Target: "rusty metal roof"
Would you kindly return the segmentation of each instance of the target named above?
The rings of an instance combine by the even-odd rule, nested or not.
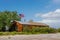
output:
[[[44,23],[32,22],[27,22],[15,21],[21,24],[28,25],[39,25],[48,26],[48,25]]]

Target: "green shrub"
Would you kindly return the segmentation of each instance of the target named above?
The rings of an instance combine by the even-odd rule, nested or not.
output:
[[[58,28],[57,31],[60,32],[60,28]]]
[[[49,28],[47,31],[49,32],[47,33],[57,33],[57,29],[53,28]]]
[[[24,27],[23,30],[23,32],[31,32],[31,31],[28,27]]]
[[[24,32],[15,32],[17,31],[11,32],[0,32],[0,35],[15,35],[19,34],[17,35],[24,34],[38,34],[45,33],[43,34],[48,33],[57,33],[59,31],[60,33],[60,27],[57,32],[57,29],[53,28],[45,27],[34,27],[31,29],[26,28],[22,31]]]
[[[32,29],[32,33],[56,33],[57,31],[57,30],[53,28],[43,27],[36,27]]]
[[[40,32],[40,28],[38,27],[33,27],[31,31],[32,34],[36,34],[36,33]]]

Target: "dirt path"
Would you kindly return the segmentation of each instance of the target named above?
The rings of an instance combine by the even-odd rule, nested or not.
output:
[[[56,34],[45,34],[33,35],[18,35],[10,36],[12,35],[8,36],[0,36],[0,40],[60,40],[60,34],[58,33]]]

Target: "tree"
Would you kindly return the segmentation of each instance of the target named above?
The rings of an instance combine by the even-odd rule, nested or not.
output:
[[[1,27],[5,27],[6,25],[9,26],[11,25],[11,21],[14,20],[18,20],[18,21],[22,19],[20,18],[19,17],[16,11],[3,11],[1,12],[0,13],[0,30],[1,28]]]

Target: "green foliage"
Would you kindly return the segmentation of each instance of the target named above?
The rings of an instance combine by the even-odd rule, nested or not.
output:
[[[53,28],[45,27],[33,27],[32,29],[26,28],[22,31],[24,32],[28,32],[29,34],[29,32],[33,34],[40,33],[57,33],[57,29]]]
[[[60,32],[60,28],[58,28],[57,31]]]
[[[45,33],[43,34],[52,33],[57,33],[57,29],[53,28],[43,27],[36,27],[32,28],[30,31],[30,29],[28,30],[27,28],[22,31],[24,32],[15,32],[17,31],[11,32],[0,32],[0,35],[18,35],[23,34],[27,35],[32,34],[40,34]]]
[[[32,33],[24,32],[0,32],[0,36],[3,35],[17,35],[26,34],[27,35]]]
[[[3,11],[1,12],[0,13],[0,31],[1,29],[1,28],[7,25],[8,26],[12,25],[11,24],[11,20],[20,20],[20,19],[16,11]]]
[[[38,27],[33,29],[32,28],[32,32],[36,32],[43,33],[56,33],[57,32],[56,29],[47,27]]]
[[[49,33],[57,33],[58,32],[57,29],[53,28],[50,28],[46,31]]]
[[[32,33],[32,34],[40,32],[40,28],[38,27],[33,27],[31,31]]]
[[[30,32],[32,30],[28,29],[30,28],[26,26],[23,28],[23,32]]]

